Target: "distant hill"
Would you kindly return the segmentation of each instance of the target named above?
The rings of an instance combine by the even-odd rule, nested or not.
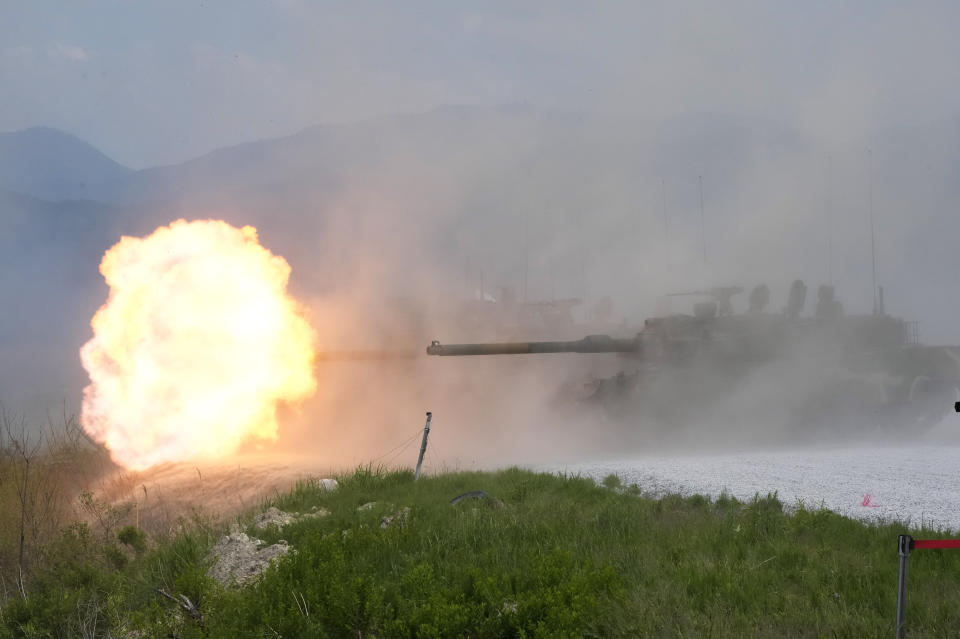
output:
[[[120,215],[115,207],[89,201],[47,202],[15,193],[0,191],[0,305],[4,309],[0,316],[0,401],[41,421],[45,411],[66,400],[71,407],[76,407],[85,376],[79,364],[78,349],[90,336],[89,320],[105,299],[107,289],[97,269],[103,252],[116,242]]]
[[[89,144],[72,135],[52,128],[39,127],[14,132],[0,133],[0,188],[45,200],[80,199],[96,199],[105,187],[130,175],[133,171],[115,162]]]

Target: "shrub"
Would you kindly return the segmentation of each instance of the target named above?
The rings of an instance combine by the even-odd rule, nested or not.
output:
[[[118,532],[117,537],[119,541],[133,549],[138,553],[143,553],[146,549],[146,534],[134,526],[128,524]]]
[[[619,477],[613,473],[609,473],[602,481],[602,483],[606,488],[613,489],[619,488],[621,485],[621,481]]]

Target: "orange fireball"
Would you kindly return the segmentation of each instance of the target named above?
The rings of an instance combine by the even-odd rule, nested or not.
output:
[[[144,238],[124,237],[106,252],[99,268],[110,288],[109,299],[92,318],[93,338],[80,349],[80,360],[91,378],[83,397],[81,422],[85,431],[108,448],[114,460],[127,468],[141,470],[159,463],[228,455],[249,438],[276,439],[277,429],[276,404],[306,399],[316,391],[314,371],[314,332],[286,290],[291,269],[287,262],[259,244],[255,227],[236,228],[222,221],[204,220],[189,222],[180,219]]]

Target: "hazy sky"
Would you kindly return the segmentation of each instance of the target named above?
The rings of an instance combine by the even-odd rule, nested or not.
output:
[[[960,3],[848,2],[647,2],[639,3],[483,2],[327,3],[296,0],[152,2],[125,0],[64,2],[6,0],[0,9],[0,131],[46,124],[74,132],[132,168],[182,161],[223,145],[291,133],[311,124],[342,122],[451,104],[490,105],[521,102],[537,106],[656,117],[692,111],[719,111],[762,116],[790,123],[817,137],[868,136],[876,125],[924,123],[960,114],[960,50],[953,31],[960,22]]]

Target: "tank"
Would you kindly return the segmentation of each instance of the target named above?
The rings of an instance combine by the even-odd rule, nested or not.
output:
[[[605,410],[641,421],[672,425],[709,421],[731,425],[762,422],[778,429],[842,430],[854,427],[913,433],[937,423],[960,397],[960,348],[923,346],[917,343],[916,324],[886,314],[881,302],[874,314],[847,315],[830,286],[820,286],[812,313],[804,315],[808,287],[798,279],[791,284],[785,305],[780,312],[768,312],[769,291],[764,284],[752,289],[745,312],[735,313],[732,298],[744,290],[736,286],[675,294],[698,296],[691,313],[649,318],[633,336],[590,335],[579,340],[454,344],[431,343],[426,349],[429,356],[501,356],[602,353],[620,354],[624,358],[615,376],[591,380],[582,401],[601,404]]]

